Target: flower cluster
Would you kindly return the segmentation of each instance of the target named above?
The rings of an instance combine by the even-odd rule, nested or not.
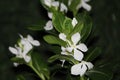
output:
[[[83,76],[87,70],[88,68],[88,70],[92,68],[93,68],[93,64],[90,62],[83,61],[84,56],[83,52],[87,52],[88,48],[87,47],[83,42],[82,44],[80,40],[81,40],[80,32],[79,34],[78,32],[72,35],[70,40],[66,38],[68,37],[63,33],[60,33],[59,36],[59,38],[66,42],[67,42],[67,43],[66,47],[61,46],[63,47],[61,47],[62,51],[61,54],[64,55],[69,55],[73,56],[75,60],[80,61],[80,63],[73,65],[71,69],[71,74],[76,75],[78,75]],[[78,22],[75,18],[73,18],[72,23],[73,27],[75,27]],[[62,63],[62,67],[63,65],[65,61],[66,60],[62,60],[63,64]]]
[[[51,7],[56,8],[54,9],[61,11],[59,12],[63,12],[67,13],[68,12],[68,8],[71,4],[73,0],[68,0],[68,5],[67,6],[63,3],[58,1],[52,0],[44,0],[44,4],[49,8],[53,8]],[[78,9],[83,8],[86,10],[89,11],[91,10],[91,6],[88,4],[86,3],[90,1],[91,0],[81,0],[79,4],[77,5],[76,10],[80,10]],[[53,21],[49,20],[48,21],[44,27],[44,28],[47,32],[47,30],[52,30],[53,28],[52,22]],[[48,16],[51,20],[52,18],[53,13],[49,11],[48,14]]]
[[[39,41],[35,40],[29,35],[28,34],[26,38],[24,38],[21,34],[20,36],[21,38],[18,44],[15,44],[15,48],[13,47],[9,47],[10,52],[14,54],[14,56],[15,54],[17,58],[23,58],[27,64],[30,60],[31,60],[31,58],[28,54],[31,49],[32,51],[33,46],[39,46],[40,45]],[[19,63],[14,63],[15,66],[19,65]]]

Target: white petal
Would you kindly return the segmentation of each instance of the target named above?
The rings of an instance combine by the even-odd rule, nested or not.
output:
[[[79,43],[81,44],[77,45],[77,48],[82,51],[85,52],[88,50],[87,46],[83,43]]]
[[[61,65],[63,68],[65,61],[65,60],[59,60],[62,61],[62,65]]]
[[[43,28],[46,30],[52,30],[53,28],[52,21],[50,20],[45,24],[47,25]]]
[[[46,6],[51,7],[51,2],[53,1],[49,0],[44,0],[45,5],[48,5]]]
[[[72,24],[74,28],[78,22],[75,17],[74,19],[73,17]]]
[[[90,11],[91,10],[91,6],[88,4],[84,2],[82,3],[82,7],[88,11]]]
[[[81,69],[82,64],[80,63],[78,64],[76,64],[71,67],[71,74],[74,75],[80,75]]]
[[[14,54],[18,54],[18,52],[16,48],[10,47],[9,48],[10,52],[12,52]]]
[[[66,35],[64,33],[60,33],[59,36],[59,38],[63,40],[64,41],[66,41]]]
[[[55,1],[51,3],[52,5],[53,6],[57,8],[59,7],[59,1]]]
[[[91,0],[82,0],[85,2],[89,2]]]
[[[61,54],[64,55],[68,55],[66,51],[62,51]]]
[[[27,35],[27,40],[30,42],[34,40],[32,36],[31,35]]]
[[[76,45],[80,39],[81,38],[79,33],[78,32],[74,34],[73,34],[71,38],[72,41],[74,45]]]
[[[60,11],[63,12],[65,11],[66,13],[68,11],[67,6],[63,3],[61,3],[60,7]]]
[[[70,6],[72,1],[73,0],[68,0],[68,6]]]
[[[64,51],[66,51],[66,48],[62,46],[61,45],[61,50]]]
[[[40,42],[36,40],[35,40],[31,42],[32,44],[32,45],[36,46],[40,46]]]
[[[68,47],[66,48],[68,52],[72,52],[73,48],[74,47]]]
[[[28,63],[31,59],[31,57],[26,55],[27,56],[24,56],[25,63],[26,61]]]
[[[16,68],[19,64],[20,63],[13,63],[13,64]]]
[[[87,68],[85,64],[84,63],[81,67],[80,74],[80,76],[83,76],[86,72]]]
[[[92,69],[94,65],[90,62],[86,62],[86,64],[88,68],[88,69]]]
[[[48,12],[48,16],[51,20],[52,19],[53,13],[52,12]]]
[[[76,49],[74,49],[74,58],[79,61],[81,61],[82,60],[84,56],[82,52]]]

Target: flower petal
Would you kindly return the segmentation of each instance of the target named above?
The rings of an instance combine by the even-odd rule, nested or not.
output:
[[[64,41],[68,40],[66,39],[66,35],[64,33],[60,33],[59,36],[59,38],[63,40]]]
[[[84,56],[82,52],[76,49],[74,49],[74,58],[79,61],[81,61],[82,60]]]
[[[86,73],[87,69],[86,65],[84,64],[82,64],[80,72],[80,76],[82,76]]]
[[[31,42],[32,44],[32,45],[36,46],[40,46],[40,42],[37,40],[35,40]]]
[[[72,0],[68,0],[68,6],[70,6],[72,2]]]
[[[84,63],[86,64],[89,70],[93,68],[94,65],[90,62],[88,62]]]
[[[74,45],[76,45],[80,39],[81,37],[80,38],[80,33],[76,32],[78,33],[73,34],[71,38],[72,41]]]
[[[19,63],[15,63],[14,61],[13,65],[16,67],[20,64]]]
[[[53,1],[49,0],[44,0],[45,5],[48,5],[46,6],[51,7],[51,2]]]
[[[73,17],[72,24],[74,28],[78,22],[75,17],[74,19]]]
[[[56,8],[60,7],[59,6],[59,1],[55,1],[50,4]]]
[[[24,57],[25,62],[29,63],[28,62],[31,60],[31,57],[26,55]]]
[[[82,7],[88,11],[90,11],[91,10],[91,6],[88,4],[84,2],[82,3]]]
[[[45,24],[47,25],[43,28],[46,30],[52,30],[53,29],[53,25],[51,20],[50,20]]]
[[[17,53],[18,55],[18,52],[16,48],[10,47],[9,48],[10,52],[16,55]]]
[[[68,47],[66,48],[68,52],[72,52],[73,48],[74,47]]]
[[[81,69],[82,64],[80,63],[78,64],[76,64],[71,67],[71,74],[74,75],[80,75]]]
[[[77,45],[77,48],[82,51],[85,52],[88,50],[87,46],[83,43],[79,43],[81,44]]]
[[[60,6],[60,11],[63,12],[65,11],[66,13],[68,11],[67,6],[63,3],[61,3]]]
[[[53,13],[52,12],[48,12],[48,16],[51,20],[52,19]]]

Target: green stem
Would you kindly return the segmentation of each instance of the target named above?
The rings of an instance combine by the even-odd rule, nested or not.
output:
[[[41,80],[45,80],[44,76],[39,73],[38,70],[35,69],[34,66],[30,65],[27,65],[32,68],[34,72],[38,75]]]
[[[84,79],[83,75],[82,78],[80,75],[80,80],[84,80]]]

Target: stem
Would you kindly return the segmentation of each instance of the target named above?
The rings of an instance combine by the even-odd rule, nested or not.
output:
[[[84,79],[83,75],[82,78],[80,75],[80,80],[84,80]]]

